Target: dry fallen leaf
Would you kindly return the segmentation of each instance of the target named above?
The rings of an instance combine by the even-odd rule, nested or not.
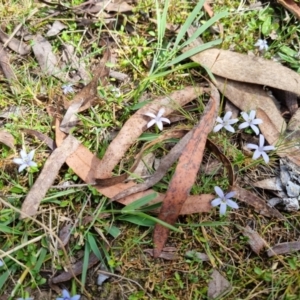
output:
[[[214,269],[212,274],[211,277],[212,278],[209,283],[208,290],[208,298],[211,299],[215,299],[217,298],[226,292],[230,292],[229,291],[232,287],[229,281],[224,277],[216,270]]]
[[[72,224],[67,224],[63,226],[59,232],[59,237],[62,243],[62,244],[57,245],[59,246],[57,247],[60,248],[63,246],[61,245],[66,246],[69,241],[69,240],[71,236],[71,232]]]
[[[174,247],[164,247],[162,250],[161,255],[160,253],[159,258],[161,258],[167,260],[178,260],[179,258],[179,257],[176,252],[179,250]],[[154,255],[154,249],[145,249],[142,251],[149,254],[153,257]]]
[[[300,242],[298,241],[294,241],[296,242],[287,242],[278,244],[268,249],[267,254],[270,257],[277,255],[283,254],[287,254],[298,251],[300,250]]]
[[[77,124],[78,118],[76,114],[77,114],[84,100],[82,98],[81,101],[75,102],[72,103],[67,110],[62,121],[60,125],[60,130],[66,133],[69,133],[72,128]]]
[[[52,150],[54,150],[56,147],[55,143],[51,138],[46,135],[35,130],[27,129],[23,129],[23,131],[32,136],[33,136],[37,137],[40,141],[45,142],[46,145]]]
[[[1,43],[0,46],[0,66],[4,74],[6,79],[9,80],[16,80],[17,78],[15,74],[14,73],[13,69],[11,67],[9,58],[8,54],[3,47]]]
[[[14,142],[15,144],[14,138],[10,133],[4,130],[0,130],[0,143],[2,143],[9,147],[10,148],[15,151],[15,149]]]
[[[145,112],[157,112],[161,107],[165,107],[165,112],[164,116],[168,116],[172,112],[179,106],[182,106],[191,101],[203,93],[203,89],[192,86],[189,86],[182,90],[173,92],[172,94],[166,97],[161,97],[153,101],[139,110],[133,115],[130,118],[124,125],[115,139],[111,143],[107,149],[105,154],[96,171],[95,178],[104,178],[111,177],[111,173],[114,168],[119,162],[130,147],[147,128],[146,126],[149,121],[149,117],[145,116]]]
[[[30,46],[21,41],[20,41],[15,38],[11,38],[5,33],[0,29],[0,39],[4,44],[9,40],[10,40],[7,45],[8,45],[8,47],[17,53],[21,55],[27,55],[31,50]]]
[[[68,28],[68,26],[67,26],[61,22],[56,20],[56,22],[55,20],[51,27],[46,34],[46,36],[50,37],[55,36],[61,31],[66,28]]]
[[[300,19],[300,6],[298,1],[290,0],[278,0],[278,4],[279,3],[292,13],[299,19]]]
[[[173,225],[177,219],[181,209],[189,194],[191,188],[194,183],[203,158],[207,137],[213,128],[218,113],[220,98],[219,93],[215,87],[211,84],[211,97],[202,115],[200,120],[193,130],[190,138],[180,157],[173,176],[171,180],[158,217],[161,220],[169,224]],[[169,232],[169,229],[162,225],[157,223],[154,229],[154,257],[158,257],[160,254],[167,240]]]
[[[62,165],[66,160],[68,156],[74,152],[79,147],[80,143],[77,139],[70,135],[61,143],[60,147],[55,149],[47,160],[44,166],[42,171],[29,192],[26,197],[22,205],[22,213],[20,219],[25,218],[28,216],[32,216],[36,214],[41,201],[44,197],[50,187],[53,183]]]
[[[259,255],[260,251],[265,247],[266,243],[266,241],[255,231],[248,226],[246,226],[243,230],[243,234],[247,237],[248,237],[247,243],[248,243],[253,251],[258,255]]]

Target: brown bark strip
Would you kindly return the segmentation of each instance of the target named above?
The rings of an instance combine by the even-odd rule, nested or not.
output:
[[[70,135],[62,142],[60,147],[55,149],[51,155],[46,162],[42,171],[29,192],[22,206],[22,213],[20,217],[22,219],[28,216],[32,216],[36,214],[41,201],[45,196],[48,190],[53,183],[61,167],[66,160],[69,155],[76,151],[80,143],[77,139]]]
[[[190,139],[181,155],[174,175],[171,181],[167,192],[159,215],[159,219],[173,225],[178,217],[181,210],[189,194],[191,188],[196,178],[203,156],[206,143],[207,137],[213,128],[218,112],[220,98],[217,89],[211,85],[212,91],[212,95],[200,121],[196,126],[196,128],[193,132]],[[169,229],[157,223],[154,230],[154,257],[159,257],[168,237]]]

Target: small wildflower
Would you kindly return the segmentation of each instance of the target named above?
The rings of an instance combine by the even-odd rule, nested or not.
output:
[[[0,266],[1,268],[4,264],[4,263],[0,258]]]
[[[267,41],[266,40],[258,39],[258,40],[255,45],[257,47],[259,47],[259,51],[265,51],[263,50],[267,51],[268,49]]]
[[[239,125],[239,129],[243,129],[248,127],[250,126],[251,128],[255,133],[257,135],[259,134],[259,130],[257,126],[255,126],[264,122],[260,119],[255,119],[256,113],[256,111],[255,110],[251,110],[249,114],[249,115],[245,112],[241,112],[241,114],[243,118],[246,122],[243,123]]]
[[[25,168],[34,166],[38,166],[37,165],[33,160],[33,158],[35,150],[33,150],[27,154],[26,151],[22,150],[21,149],[20,154],[21,158],[17,158],[13,159],[13,162],[16,164],[20,165],[18,171],[18,172],[22,172]]]
[[[260,133],[259,140],[259,145],[251,144],[247,144],[247,148],[251,149],[255,149],[252,159],[255,160],[262,156],[266,164],[267,163],[269,162],[269,157],[266,153],[265,151],[275,150],[275,147],[273,146],[264,146],[265,140],[264,136],[261,134]]]
[[[33,300],[33,298],[17,298],[17,300]]]
[[[235,132],[234,128],[230,125],[238,122],[238,119],[231,119],[230,121],[231,115],[232,117],[232,112],[230,111],[228,111],[223,118],[217,117],[216,121],[221,124],[216,125],[213,130],[215,132],[217,132],[224,127],[227,131],[229,131],[233,133]]]
[[[216,206],[220,205],[220,216],[225,215],[227,207],[228,206],[235,209],[238,209],[239,207],[237,203],[230,199],[232,197],[235,195],[235,192],[230,192],[225,195],[221,188],[217,186],[215,186],[214,189],[219,198],[214,198],[216,199],[212,200],[211,205],[215,207]]]
[[[62,292],[62,297],[64,298],[56,298],[56,300],[79,300],[81,296],[79,295],[75,295],[71,297],[69,293],[66,289],[63,289]]]
[[[163,130],[163,123],[161,122],[165,122],[170,124],[170,120],[166,118],[162,117],[165,111],[165,109],[164,108],[160,108],[158,113],[156,115],[150,112],[145,113],[145,115],[152,118],[152,120],[148,122],[147,127],[148,128],[156,124],[159,129],[162,130]]]
[[[62,86],[63,92],[64,94],[73,93],[74,91],[73,87],[72,86],[74,85],[70,84],[66,84]]]
[[[116,97],[120,97],[121,96],[121,92],[119,88],[115,87],[112,87],[111,89],[111,93],[112,91]]]

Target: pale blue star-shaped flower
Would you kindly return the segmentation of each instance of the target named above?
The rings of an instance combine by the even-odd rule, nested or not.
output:
[[[259,47],[259,51],[265,51],[263,50],[267,51],[268,50],[268,46],[267,41],[262,39],[258,39],[258,40],[254,46]]]
[[[237,203],[231,199],[235,194],[235,192],[230,192],[225,195],[221,188],[217,186],[215,186],[214,189],[216,193],[219,197],[212,200],[211,204],[213,207],[221,205],[220,206],[220,216],[225,215],[227,207],[228,206],[235,209],[238,209],[239,207]]]
[[[16,164],[20,165],[18,171],[18,172],[22,172],[25,168],[30,167],[37,166],[37,165],[33,160],[35,150],[30,151],[28,154],[27,154],[25,150],[21,150],[20,153],[21,158],[17,158],[13,159],[13,162]]]
[[[79,300],[81,296],[79,295],[75,295],[71,297],[69,293],[66,289],[63,289],[62,292],[62,297],[64,298],[56,298],[56,300]]]
[[[165,112],[165,110],[164,108],[160,108],[156,116],[155,114],[154,114],[150,112],[145,113],[145,115],[152,118],[147,124],[147,129],[155,124],[156,124],[159,129],[162,130],[163,130],[163,122],[169,123],[169,124],[171,123],[169,119],[162,117]]]
[[[70,84],[66,84],[62,86],[63,92],[64,94],[73,93],[74,91],[73,87],[72,86],[74,85]]]
[[[245,112],[241,112],[241,114],[245,122],[239,125],[239,129],[243,129],[248,127],[250,126],[251,128],[255,133],[257,136],[259,133],[259,129],[256,125],[263,123],[264,122],[260,119],[256,119],[255,116],[256,116],[256,112],[255,110],[251,110],[249,114],[249,115]]]
[[[262,156],[266,164],[267,163],[269,162],[269,157],[265,151],[275,150],[275,147],[270,145],[271,146],[264,146],[265,140],[264,136],[261,134],[260,133],[259,140],[259,145],[251,144],[247,144],[247,148],[251,149],[255,149],[252,159],[255,160]]]
[[[230,119],[232,115],[232,113],[233,112],[229,111],[224,115],[223,119],[218,116],[216,120],[219,124],[215,126],[213,130],[214,132],[218,132],[220,130],[224,127],[226,130],[231,132],[234,133],[235,131],[233,127],[231,125],[239,121],[237,120],[239,119]]]

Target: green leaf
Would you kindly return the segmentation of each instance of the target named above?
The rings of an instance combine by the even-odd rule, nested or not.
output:
[[[135,215],[127,215],[116,218],[119,220],[126,221],[140,226],[144,226],[149,227],[154,226],[156,222],[147,218]]]
[[[135,201],[124,207],[121,211],[121,213],[127,214],[125,213],[131,212],[145,205],[157,197],[157,193],[153,193],[148,195],[147,195]]]
[[[105,227],[105,229],[107,232],[108,233],[115,238],[117,238],[121,233],[120,229],[115,226],[112,225],[110,226]]]
[[[87,238],[88,238],[88,242],[90,247],[93,252],[101,262],[103,262],[103,258],[100,251],[98,246],[94,237],[91,233],[88,233]]]
[[[90,249],[89,243],[86,243],[85,246],[83,261],[83,265],[82,269],[81,280],[82,286],[85,286],[87,275],[88,265],[89,263]]]
[[[178,63],[181,61],[186,59],[200,52],[210,48],[219,44],[222,42],[222,39],[218,39],[198,46],[187,51],[183,53],[167,64],[167,67],[169,67]]]
[[[14,228],[12,228],[2,224],[0,224],[0,232],[6,233],[13,234],[23,235],[24,233]]]
[[[197,16],[203,5],[205,1],[206,0],[200,0],[193,10],[189,15],[187,19],[183,25],[182,25],[180,30],[175,41],[174,46],[175,50],[177,48],[180,42],[183,38],[193,22],[197,17]]]
[[[262,34],[266,36],[270,34],[271,30],[272,19],[271,16],[268,16],[264,22],[263,21],[262,28]]]

